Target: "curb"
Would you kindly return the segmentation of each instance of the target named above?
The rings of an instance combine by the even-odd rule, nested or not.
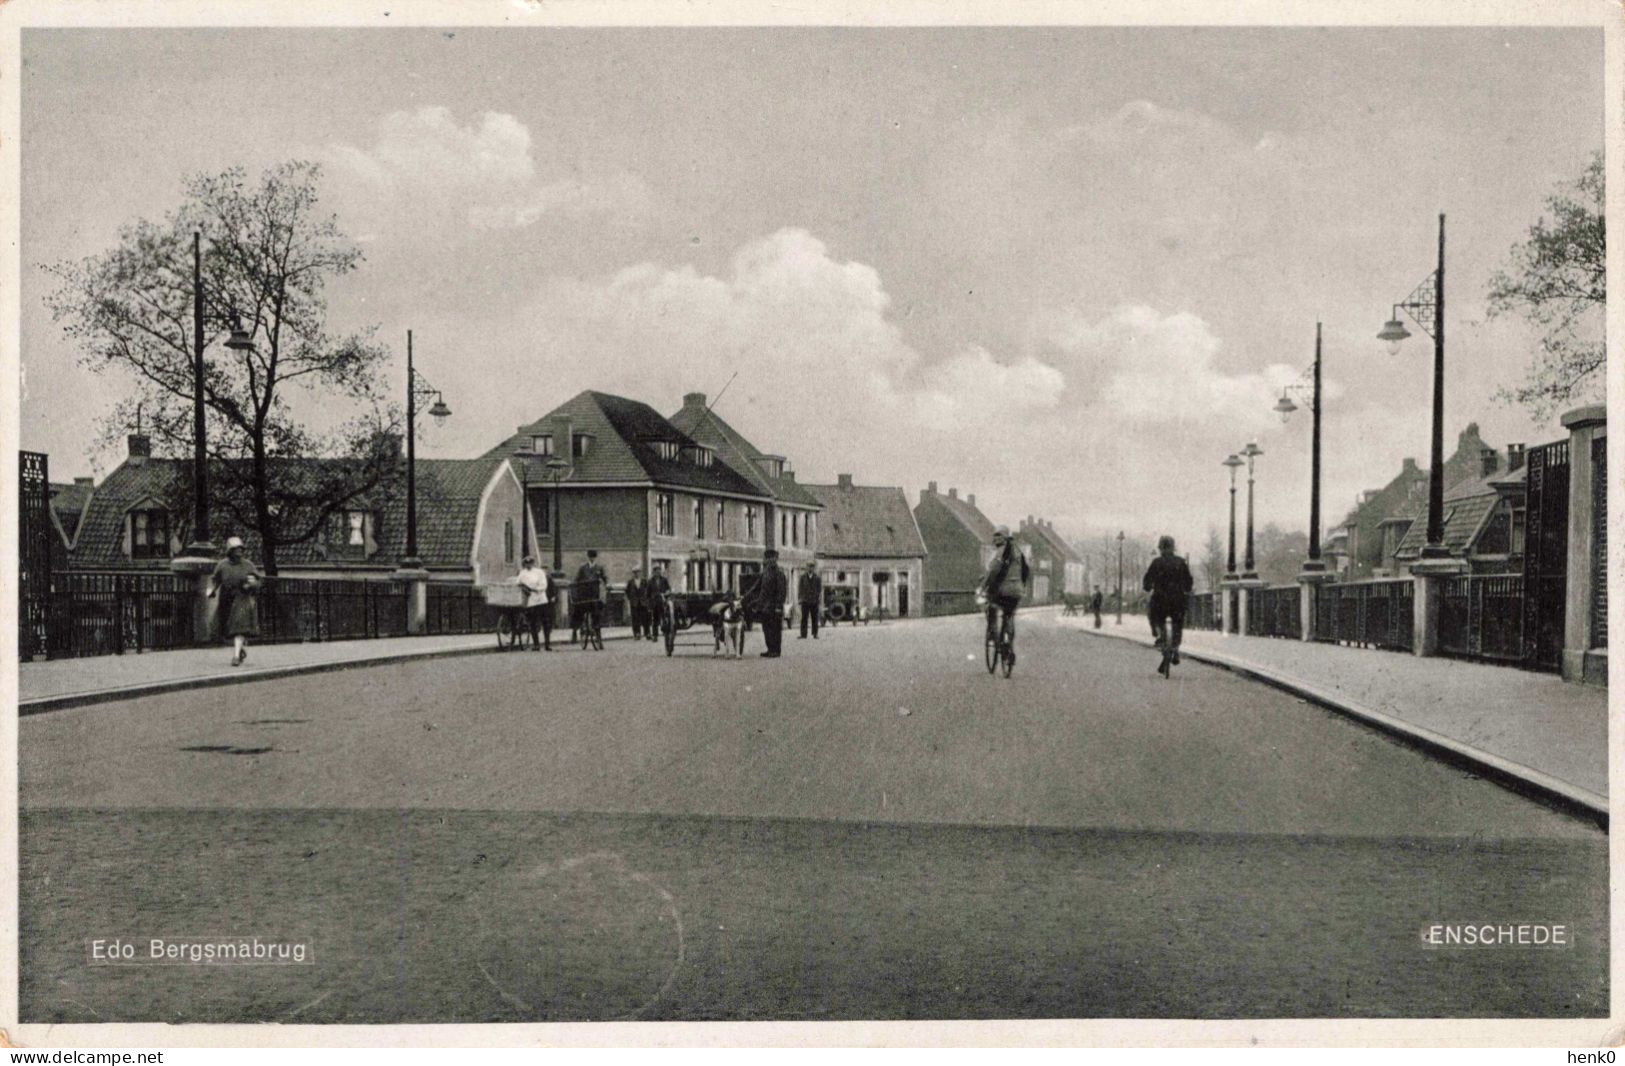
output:
[[[1451,763],[1478,772],[1504,786],[1593,820],[1606,830],[1609,823],[1609,805],[1607,797],[1359,703],[1282,673],[1211,652],[1180,648],[1182,656],[1268,684],[1374,728]],[[1084,633],[1154,648],[1154,643],[1148,639],[1084,628]]]
[[[40,697],[19,701],[18,716],[27,716],[103,703],[196,689],[221,687],[286,677],[433,659],[499,653],[505,650],[495,646],[471,647],[421,652],[406,652],[372,657],[263,668],[246,672],[201,675],[120,687]]]

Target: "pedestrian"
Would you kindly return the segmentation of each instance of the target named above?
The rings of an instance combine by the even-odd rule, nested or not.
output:
[[[657,562],[653,566],[651,576],[647,584],[647,608],[650,621],[647,630],[647,639],[651,641],[656,640],[664,623],[665,607],[665,597],[670,591],[670,584],[665,574],[663,564]]]
[[[764,552],[763,568],[748,596],[753,612],[760,621],[767,650],[760,654],[762,658],[780,658],[782,635],[784,606],[788,598],[788,586],[787,577],[777,564],[778,552],[770,548]]]
[[[1103,595],[1100,586],[1096,585],[1088,603],[1094,616],[1094,627],[1098,629],[1102,628]]]
[[[633,638],[638,639],[644,637],[649,626],[648,583],[643,577],[641,568],[634,568],[625,588],[625,594],[629,612]]]
[[[814,561],[807,561],[803,573],[797,578],[798,602],[801,613],[799,639],[805,639],[808,634],[810,620],[812,638],[818,639],[822,598],[822,582]]]
[[[1168,644],[1171,664],[1179,664],[1178,649],[1181,643],[1184,618],[1189,595],[1193,587],[1193,578],[1185,560],[1175,554],[1175,541],[1172,536],[1162,535],[1158,542],[1159,555],[1153,559],[1143,579],[1142,589],[1150,593],[1148,613],[1151,626],[1158,648]]]
[[[247,637],[259,635],[257,593],[263,578],[256,565],[246,558],[244,544],[240,537],[232,536],[226,541],[226,557],[218,562],[212,574],[209,597],[219,595],[223,634],[232,638],[234,645],[232,665],[237,666],[247,659]]]
[[[533,650],[551,651],[551,633],[553,625],[553,605],[554,595],[551,577],[548,571],[537,566],[535,556],[525,555],[517,581],[525,593],[524,617],[531,640]]]

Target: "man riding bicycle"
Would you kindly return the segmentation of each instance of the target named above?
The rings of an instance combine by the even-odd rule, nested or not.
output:
[[[1015,616],[1017,608],[1030,584],[1030,567],[1025,557],[1013,543],[1008,526],[1001,525],[995,529],[993,540],[994,554],[987,572],[978,590],[978,596],[986,602],[988,638],[996,640],[998,635],[999,613],[1003,613],[1005,630],[1009,636],[1011,662],[1014,661]]]
[[[1158,541],[1159,554],[1151,563],[1143,579],[1142,588],[1151,593],[1148,610],[1150,622],[1158,647],[1167,647],[1169,663],[1179,664],[1178,649],[1180,645],[1188,596],[1193,587],[1192,575],[1185,560],[1175,554],[1175,539],[1164,534]],[[1172,624],[1165,629],[1165,619]]]

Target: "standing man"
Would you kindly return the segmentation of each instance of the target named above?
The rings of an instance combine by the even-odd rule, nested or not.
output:
[[[798,576],[797,597],[801,613],[799,639],[806,639],[808,632],[810,619],[813,639],[818,639],[822,599],[822,582],[814,561],[808,561],[802,574]]]
[[[607,592],[607,575],[603,566],[597,562],[597,549],[588,549],[587,554],[587,561],[577,570],[575,594],[584,598],[580,611],[576,612],[578,624],[574,628],[579,629],[580,620],[586,613],[591,612],[601,632],[603,616],[602,614],[604,597]]]
[[[1102,619],[1103,597],[1100,586],[1096,585],[1090,598],[1089,605],[1094,617],[1094,628],[1098,629],[1102,628]]]
[[[777,563],[778,552],[770,548],[764,552],[763,568],[755,587],[749,592],[751,609],[760,619],[767,650],[760,655],[766,658],[780,658],[781,650],[784,606],[788,597],[788,586],[787,577]]]
[[[647,601],[646,608],[649,621],[646,634],[649,641],[657,640],[664,617],[664,597],[670,590],[670,584],[664,573],[663,564],[656,562],[652,568],[652,574],[647,584]]]
[[[648,582],[643,579],[641,568],[634,568],[625,588],[625,593],[631,620],[632,635],[635,640],[644,636],[649,627]]]
[[[533,650],[551,650],[551,634],[553,622],[553,595],[551,578],[547,571],[537,566],[535,556],[526,555],[523,560],[523,566],[517,577],[517,583],[526,591],[524,615]],[[537,635],[540,627],[542,636]]]
[[[1158,542],[1159,555],[1151,561],[1142,583],[1143,589],[1151,594],[1148,611],[1150,622],[1158,648],[1168,641],[1171,651],[1170,662],[1179,663],[1178,651],[1181,641],[1188,596],[1193,587],[1193,579],[1185,560],[1175,554],[1175,542],[1173,536],[1163,535]],[[1172,625],[1165,628],[1164,619]]]

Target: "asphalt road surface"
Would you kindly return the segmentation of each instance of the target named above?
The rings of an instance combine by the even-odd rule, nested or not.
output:
[[[22,1007],[24,1021],[439,1021],[1121,1017],[1605,1016],[1607,837],[1595,828],[1271,688],[1190,662],[1164,682],[1149,651],[1024,615],[1015,677],[991,678],[981,664],[980,621],[963,618],[830,630],[818,642],[787,639],[784,659],[720,660],[701,650],[612,641],[606,651],[490,655],[323,674],[98,705],[20,720]],[[89,941],[219,938],[305,944],[307,962],[282,966],[91,965]],[[1570,948],[1426,949],[1419,933],[1432,922],[1554,922],[1570,929]]]

